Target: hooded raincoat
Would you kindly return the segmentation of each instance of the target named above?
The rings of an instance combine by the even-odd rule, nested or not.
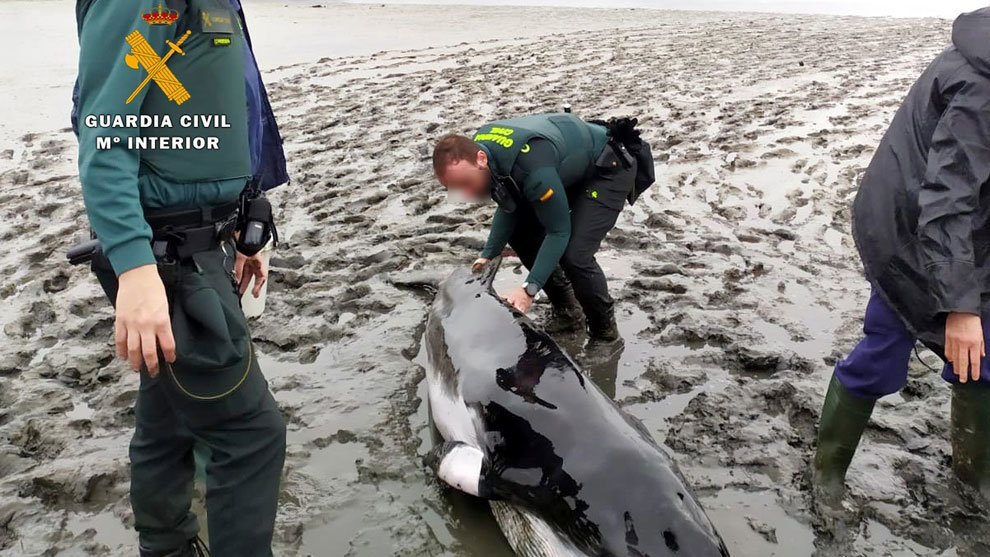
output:
[[[990,7],[960,16],[953,25],[952,45],[940,54],[920,77],[895,116],[863,178],[853,209],[853,233],[869,280],[915,336],[938,353],[943,354],[945,318],[949,312],[980,313],[990,300],[990,187],[986,187],[990,173]]]

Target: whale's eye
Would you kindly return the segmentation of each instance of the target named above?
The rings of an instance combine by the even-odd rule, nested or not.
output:
[[[670,530],[664,530],[663,535],[666,546],[672,551],[678,551],[679,547],[677,542],[676,537]]]

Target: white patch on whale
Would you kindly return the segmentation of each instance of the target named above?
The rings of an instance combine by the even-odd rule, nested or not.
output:
[[[428,392],[430,409],[434,424],[443,439],[449,441],[459,441],[475,447],[480,447],[478,432],[479,424],[475,411],[467,406],[458,389],[456,398],[446,391],[443,385],[432,368],[427,371]]]
[[[458,445],[450,450],[443,458],[440,463],[437,472],[438,477],[449,485],[459,490],[474,496],[479,496],[479,486],[484,457],[484,453],[476,447],[467,445]]]

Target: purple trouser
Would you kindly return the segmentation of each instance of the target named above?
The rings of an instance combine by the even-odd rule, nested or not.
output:
[[[897,392],[906,384],[909,360],[916,341],[900,319],[874,290],[869,299],[864,320],[865,337],[846,358],[838,362],[835,368],[835,376],[842,385],[853,394],[865,398],[877,398]],[[990,358],[981,358],[980,383],[990,385]],[[943,366],[942,377],[953,384],[958,381],[951,364]],[[984,335],[986,343],[990,347],[990,315],[983,318]]]

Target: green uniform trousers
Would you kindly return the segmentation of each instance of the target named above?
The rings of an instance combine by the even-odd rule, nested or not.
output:
[[[285,424],[256,361],[232,273],[234,248],[229,246],[196,254],[191,261],[159,268],[168,295],[172,326],[178,350],[175,364],[162,363],[158,377],[150,378],[144,370],[135,408],[136,428],[130,445],[131,475],[131,503],[141,546],[152,551],[176,548],[199,534],[198,521],[190,509],[194,485],[194,446],[208,449],[209,460],[206,464],[206,502],[210,550],[214,557],[272,556],[271,545],[285,451]],[[98,258],[92,266],[111,302],[116,300],[117,280],[105,258]]]

